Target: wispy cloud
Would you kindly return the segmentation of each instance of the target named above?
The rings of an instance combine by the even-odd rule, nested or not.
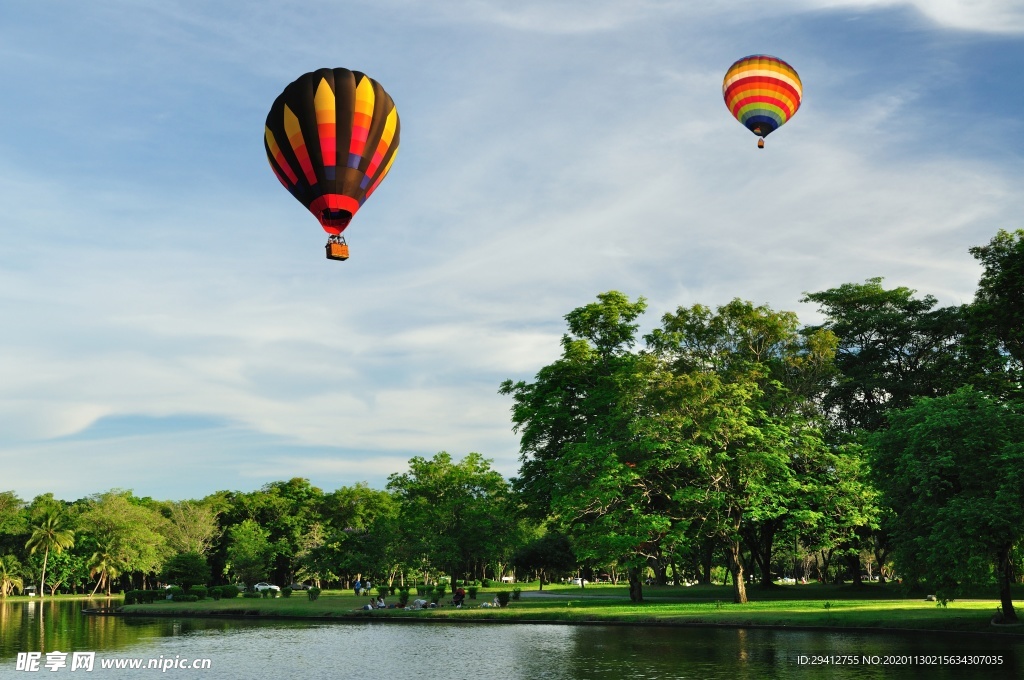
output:
[[[517,441],[510,429],[508,399],[495,393],[503,378],[527,378],[558,355],[563,314],[610,288],[651,299],[648,326],[677,305],[718,304],[736,296],[794,310],[801,293],[879,275],[956,303],[971,297],[979,270],[965,250],[1019,219],[1024,203],[1016,187],[1022,164],[1020,142],[996,134],[1017,108],[1000,99],[983,113],[947,93],[986,69],[987,63],[963,59],[956,72],[930,70],[947,31],[904,49],[902,27],[871,26],[886,53],[905,58],[895,75],[869,48],[838,61],[801,22],[843,33],[850,10],[875,11],[895,4],[786,1],[769,9],[785,19],[771,39],[789,46],[808,87],[804,108],[760,150],[721,104],[721,71],[762,36],[742,1],[689,10],[678,3],[407,3],[363,3],[346,42],[316,30],[337,3],[256,4],[250,13],[173,1],[147,12],[128,2],[98,19],[84,11],[37,34],[38,47],[0,27],[0,42],[25,73],[10,81],[14,100],[37,101],[45,119],[16,108],[10,112],[24,137],[2,136],[0,249],[0,457],[8,487],[76,496],[117,485],[179,498],[304,474],[324,487],[368,479],[379,484],[414,454],[482,452],[507,474],[515,472]],[[403,148],[391,175],[348,231],[354,257],[343,265],[324,260],[320,227],[275,182],[265,164],[259,135],[269,102],[287,80],[323,61],[383,72],[403,117]],[[114,64],[122,62],[129,82],[157,63],[166,87],[163,99],[137,87],[122,96]],[[75,100],[66,105],[44,86],[66,61],[77,75]],[[1013,26],[1015,6],[989,3],[981,14]],[[96,47],[82,63],[70,57],[78,39]],[[149,474],[152,465],[175,465],[173,481]],[[41,478],[30,463],[42,459],[53,473]]]

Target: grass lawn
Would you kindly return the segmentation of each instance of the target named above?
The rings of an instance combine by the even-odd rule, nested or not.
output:
[[[360,610],[370,599],[356,596],[350,591],[324,591],[318,601],[309,601],[305,593],[297,592],[289,598],[262,599],[238,598],[217,601],[209,599],[193,603],[162,602],[124,607],[125,613],[188,616],[269,616],[316,618],[390,618],[461,621],[494,621],[595,622],[678,625],[742,625],[913,629],[997,632],[1024,636],[1024,628],[995,628],[988,624],[999,602],[993,599],[951,601],[944,609],[919,597],[902,599],[898,586],[866,585],[860,588],[819,584],[762,589],[754,585],[748,592],[751,602],[741,605],[732,603],[732,589],[726,586],[652,587],[644,588],[645,603],[631,604],[625,586],[598,585],[581,588],[569,586],[546,586],[541,594],[534,584],[523,584],[523,599],[511,602],[507,608],[482,608],[480,604],[491,601],[496,591],[510,588],[481,589],[477,600],[466,600],[467,606],[459,610],[448,605],[432,610]]]

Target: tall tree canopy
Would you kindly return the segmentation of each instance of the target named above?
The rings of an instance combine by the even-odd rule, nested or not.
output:
[[[951,395],[937,398],[922,398],[906,410],[889,413],[889,428],[874,435],[872,460],[875,482],[895,515],[892,538],[897,566],[904,578],[925,581],[941,595],[951,596],[962,583],[985,583],[994,575],[998,583],[1003,613],[1008,620],[1016,620],[1009,589],[1012,574],[1011,551],[1024,537],[1024,414],[968,386]]]
[[[861,284],[850,283],[805,296],[802,301],[817,303],[826,320],[819,328],[831,331],[839,339],[834,363],[839,374],[823,398],[825,409],[840,432],[847,433],[859,430],[873,431],[885,426],[885,411],[908,407],[915,396],[938,396],[956,390],[971,375],[982,371],[983,357],[966,351],[962,341],[969,332],[969,311],[966,307],[936,308],[937,299],[929,294],[918,298],[915,291],[905,287],[884,289],[881,278],[872,278]]]
[[[1024,366],[1024,229],[1011,232],[1001,230],[987,245],[971,248],[970,252],[982,265],[984,269],[979,284],[974,305],[982,327],[993,335],[1004,351],[1013,359],[1012,370],[1015,375],[1015,386],[1020,389],[1021,371]]]
[[[514,546],[518,543],[515,510],[508,483],[479,453],[471,453],[456,463],[447,452],[439,452],[431,460],[416,456],[409,461],[409,472],[390,475],[387,487],[396,494],[401,509],[400,524],[410,530],[404,538],[415,551],[433,565],[444,568],[450,575],[479,573],[487,563],[510,556]]]

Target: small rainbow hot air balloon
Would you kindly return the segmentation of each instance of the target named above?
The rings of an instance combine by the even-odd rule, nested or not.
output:
[[[764,138],[789,120],[800,107],[802,96],[802,83],[795,69],[783,60],[769,55],[751,55],[738,60],[728,69],[723,82],[723,96],[727,107],[737,120],[759,137],[758,148],[764,148]]]

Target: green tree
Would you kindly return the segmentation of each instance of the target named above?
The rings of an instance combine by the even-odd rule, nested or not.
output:
[[[889,414],[889,428],[876,434],[872,441],[872,463],[875,481],[895,516],[892,527],[895,561],[900,574],[907,578],[926,581],[940,594],[952,595],[962,583],[985,583],[995,574],[1004,616],[1011,621],[1017,620],[1009,591],[1012,577],[1012,549],[1024,536],[1024,414],[968,386],[946,397],[918,399],[910,408]]]
[[[218,523],[218,512],[211,505],[193,501],[168,502],[162,509],[162,513],[169,521],[163,525],[163,531],[169,547],[179,553],[195,552],[204,555],[210,551],[222,532]]]
[[[196,551],[176,554],[164,563],[160,578],[163,582],[180,586],[187,591],[194,586],[208,584],[211,579],[211,570],[204,556]]]
[[[1001,229],[987,245],[970,248],[970,252],[984,267],[973,306],[980,332],[994,337],[1000,347],[1012,360],[1009,370],[1012,384],[1019,390],[1021,381],[1021,371],[1024,366],[1024,230],[1009,232]]]
[[[25,507],[25,503],[12,491],[0,492],[0,555],[19,552],[23,548],[28,532],[28,514]]]
[[[744,540],[761,569],[763,581],[770,584],[772,555],[776,535],[788,524],[810,522],[817,516],[807,501],[815,478],[806,472],[827,467],[828,450],[816,425],[822,421],[814,402],[830,377],[836,339],[826,328],[800,331],[796,315],[736,299],[714,310],[699,304],[663,316],[662,327],[647,336],[648,345],[671,370],[672,377],[664,383],[656,422],[663,430],[663,445],[678,452],[674,497],[695,538],[713,538],[725,546],[737,602],[747,602],[742,554]]]
[[[543,585],[553,577],[571,572],[576,568],[578,563],[570,542],[568,538],[562,534],[554,531],[549,531],[522,546],[514,555],[513,562],[517,570],[524,572],[537,572],[540,581],[539,590],[543,591]]]
[[[227,551],[230,572],[249,586],[258,581],[267,578],[271,563],[275,555],[275,548],[269,539],[270,533],[253,520],[248,519],[228,529],[229,542]]]
[[[436,568],[442,569],[454,577],[461,574],[480,573],[484,565],[502,556],[517,539],[517,526],[508,482],[479,453],[471,453],[456,464],[447,452],[439,452],[431,460],[416,456],[409,460],[409,472],[391,474],[387,488],[394,493],[399,505],[399,525],[410,530],[403,536],[412,553],[421,556]]]
[[[156,504],[135,497],[128,491],[113,490],[89,498],[78,522],[79,530],[95,540],[94,552],[106,552],[122,577],[133,576],[139,579],[153,577],[158,573],[162,564],[172,553],[165,537],[167,521],[160,513]]]
[[[23,501],[12,491],[0,492],[0,535],[9,534],[17,534],[21,533],[25,530],[26,522],[22,511],[24,506]]]
[[[48,509],[32,523],[31,530],[31,535],[25,546],[33,555],[39,551],[43,551],[43,561],[40,580],[40,596],[44,596],[46,583],[46,572],[48,557],[51,552],[58,553],[74,546],[74,538],[75,532],[68,526],[66,516],[62,510]]]
[[[76,552],[79,543],[77,539],[75,547],[61,552],[55,552],[50,555],[47,571],[51,595],[55,593],[58,588],[64,586],[76,592],[78,587],[88,578],[88,571],[83,557]],[[76,539],[83,538],[76,534]]]
[[[887,410],[907,408],[915,396],[932,397],[950,393],[973,379],[982,380],[998,360],[996,354],[972,341],[971,310],[965,306],[936,309],[937,299],[930,295],[916,297],[916,291],[905,287],[884,289],[881,278],[872,278],[861,284],[844,284],[836,288],[805,295],[802,301],[817,303],[826,320],[824,324],[809,330],[825,329],[835,334],[839,341],[835,359],[838,375],[823,396],[824,409],[840,433],[850,433],[859,430],[875,431],[885,426]]]
[[[3,555],[0,559],[0,597],[6,597],[11,594],[16,589],[20,591],[24,589],[24,582],[22,576],[22,566],[14,555]]]
[[[97,579],[91,595],[92,597],[101,588],[105,587],[107,596],[111,596],[111,588],[112,580],[118,577],[121,572],[121,567],[116,558],[108,549],[102,549],[93,553],[88,561],[89,573],[90,577]]]
[[[236,525],[245,520],[253,520],[266,530],[268,540],[273,549],[272,563],[263,575],[277,582],[290,582],[301,566],[298,556],[303,549],[304,537],[313,525],[324,520],[320,514],[324,499],[322,490],[310,484],[308,479],[294,478],[287,481],[270,482],[257,491],[244,494],[230,494],[230,505],[222,518],[226,526]]]
[[[513,397],[512,419],[514,431],[520,434],[521,468],[515,483],[530,515],[537,521],[549,520],[571,538],[579,560],[601,563],[619,560],[629,572],[631,600],[642,601],[641,573],[649,556],[657,554],[658,544],[673,527],[669,511],[671,500],[658,484],[662,476],[650,477],[653,468],[671,466],[660,458],[664,450],[651,440],[643,425],[650,425],[646,400],[650,383],[655,380],[658,366],[653,358],[633,352],[638,325],[636,321],[647,307],[643,298],[633,301],[618,291],[598,295],[598,301],[573,310],[565,316],[569,331],[562,339],[562,357],[539,370],[533,382],[505,380],[499,392]]]

